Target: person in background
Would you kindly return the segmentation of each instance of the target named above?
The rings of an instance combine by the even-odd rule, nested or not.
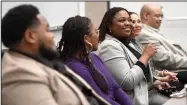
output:
[[[187,83],[187,77],[183,75],[187,73],[187,54],[185,50],[178,44],[166,37],[159,29],[162,22],[163,16],[163,14],[160,5],[159,5],[155,3],[146,3],[148,4],[144,4],[141,10],[140,15],[143,25],[141,33],[136,37],[136,41],[142,45],[144,46],[151,42],[154,44],[157,49],[157,53],[153,56],[152,60],[154,64],[156,69],[166,69],[173,72],[177,72],[178,74],[177,76],[179,80],[183,83]]]
[[[140,52],[139,49],[136,49],[131,46],[131,37],[130,39],[132,29],[132,25],[131,23],[132,21],[127,10],[123,8],[119,7],[116,7],[109,9],[105,14],[99,27],[100,31],[100,34],[99,39],[101,43],[100,44],[97,53],[105,63],[118,83],[122,88],[133,100],[133,104],[138,105],[161,105],[166,102],[168,98],[163,96],[163,95],[158,94],[158,92],[154,87],[161,89],[170,87],[167,82],[162,82],[158,80],[154,81],[152,71],[150,67],[149,66],[149,59],[157,52],[155,46],[150,43],[144,48],[143,52]]]
[[[164,95],[169,97],[171,93],[177,90],[179,90],[179,92],[182,88],[183,87],[180,82],[176,76],[177,76],[177,73],[171,72],[170,72],[167,70],[156,70],[154,66],[155,66],[153,62],[152,61],[151,59],[149,63],[153,71],[152,70],[155,79],[157,79],[163,82],[168,82],[170,84],[171,88],[166,89],[162,90],[159,90],[159,94],[160,93]],[[129,14],[132,20],[132,32],[131,39],[132,45],[130,46],[134,47],[139,48],[140,51],[142,51],[143,46],[142,46],[138,43],[136,42],[135,38],[140,34],[142,27],[141,19],[140,18],[138,14],[134,12],[129,12]]]
[[[87,83],[101,96],[113,105],[132,105],[132,102],[125,93],[116,82],[113,78],[111,74],[108,70],[104,63],[102,61],[98,56],[91,52],[97,50],[98,46],[98,42],[99,30],[97,30],[95,26],[89,18],[80,16],[74,16],[76,17],[71,17],[67,19],[63,26],[62,34],[62,38],[59,43],[58,50],[60,54],[61,59],[65,62],[64,63],[76,73],[86,80]]]
[[[142,23],[140,18],[138,14],[134,12],[129,12],[129,14],[132,20],[132,33],[130,37],[131,37],[132,47],[137,47],[134,49],[139,49],[141,53],[143,50],[143,46],[142,46],[138,43],[137,43],[135,39],[137,35],[138,36],[140,34],[142,27]],[[155,74],[154,77],[159,80],[164,82],[168,82],[172,81],[177,80],[177,76],[176,78],[177,73],[170,72],[167,70],[161,70],[163,71],[159,70],[155,70],[153,62],[151,66],[152,68],[153,66],[153,74]]]
[[[148,4],[144,4],[141,10],[140,15],[143,25],[141,33],[136,38],[137,42],[143,45],[144,46],[150,42],[150,41],[154,44],[157,49],[157,53],[152,58],[154,63],[158,69],[169,69],[167,70],[187,69],[187,55],[186,51],[183,50],[181,46],[175,43],[162,34],[159,29],[162,22],[163,16],[163,14],[160,5],[153,3],[146,3]]]
[[[4,54],[2,60],[2,105],[102,105],[111,105],[98,95],[94,93],[92,88],[82,79],[78,75],[74,73],[65,66],[60,62],[57,63],[56,59],[58,55],[54,41],[54,35],[49,29],[49,25],[45,17],[40,14],[39,10],[35,6],[27,4],[23,4],[12,8],[6,13],[2,19],[1,29],[2,41],[5,46],[9,48]],[[60,68],[58,70],[55,68]]]

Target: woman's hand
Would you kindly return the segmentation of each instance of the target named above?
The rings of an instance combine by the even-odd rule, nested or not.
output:
[[[166,70],[164,70],[163,73],[164,76],[170,76],[174,78],[176,77],[178,73],[170,72]]]
[[[147,65],[147,64],[149,60],[157,51],[156,52],[156,48],[152,43],[148,43],[150,44],[146,45],[146,47],[145,47],[141,57],[140,56],[139,62],[140,60],[143,64]]]
[[[177,77],[176,76],[172,76],[168,75],[164,77],[157,77],[158,80],[162,82],[168,82],[172,81],[177,80]]]
[[[160,90],[167,89],[171,87],[168,83],[169,82],[162,82],[159,80],[157,80],[153,83],[154,87],[155,87],[159,89]]]

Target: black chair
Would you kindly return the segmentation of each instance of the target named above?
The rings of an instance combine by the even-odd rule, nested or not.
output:
[[[184,84],[187,84],[187,70],[185,71],[178,72],[177,78],[180,79],[178,80]]]

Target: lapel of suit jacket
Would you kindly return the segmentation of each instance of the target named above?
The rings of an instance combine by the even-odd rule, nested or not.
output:
[[[164,40],[169,43],[173,45],[174,47],[178,49],[181,54],[181,52],[186,55],[187,55],[187,53],[179,44],[174,42],[174,41],[170,39],[166,36],[159,30],[151,27],[147,25],[143,24],[143,27],[150,31],[154,33],[158,33],[156,34],[160,36],[159,37],[163,40]]]
[[[127,59],[127,63],[128,62],[130,67],[132,68],[134,65],[138,60],[130,50],[121,42],[117,39],[113,37],[112,36],[107,34],[106,37],[106,39],[115,41],[120,44],[120,45],[124,51],[124,55],[125,55]],[[150,67],[149,71],[151,80],[149,81],[152,82],[153,82],[153,74],[152,70],[155,70],[151,67],[152,65],[151,66],[149,62],[149,67]],[[142,46],[139,46],[140,48],[138,52],[140,52],[142,55],[143,48],[142,50]],[[144,75],[144,79],[147,81],[145,76]],[[137,50],[136,48],[135,50]]]
[[[115,41],[120,44],[120,45],[124,52],[124,56],[125,55],[127,59],[126,59],[129,64],[129,65],[132,69],[133,66],[137,61],[138,60],[134,55],[124,44],[114,37],[110,35],[107,34],[106,37],[106,39]]]
[[[139,52],[141,55],[143,51],[143,50],[142,46],[137,43],[136,41],[133,41],[130,43],[130,47],[131,45],[134,49],[135,50]],[[152,83],[153,81],[153,74],[154,68],[151,63],[150,60],[148,64],[149,68],[149,72],[151,80]]]

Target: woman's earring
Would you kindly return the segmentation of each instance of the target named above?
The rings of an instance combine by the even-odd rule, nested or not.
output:
[[[93,49],[93,45],[89,42],[86,43],[89,45],[89,48],[87,48],[87,53],[90,53]]]
[[[109,31],[111,35],[112,33],[112,32],[110,28]]]

